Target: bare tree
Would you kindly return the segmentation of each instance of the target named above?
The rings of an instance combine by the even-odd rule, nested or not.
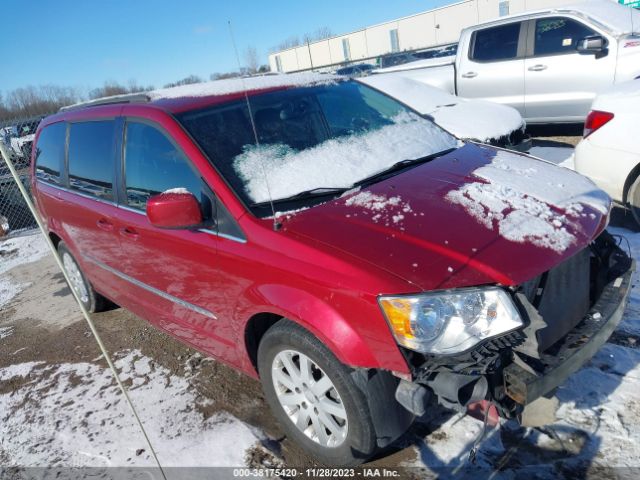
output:
[[[204,80],[200,77],[192,74],[180,80],[164,85],[164,88],[170,88],[172,87],[186,85],[198,83],[202,83]]]
[[[319,28],[312,33],[308,33],[303,36],[303,41],[305,44],[314,42],[326,39],[332,37],[333,33],[329,27],[325,26]]]
[[[244,54],[245,66],[249,74],[253,74],[257,72],[260,65],[257,49],[253,45],[246,48]]]

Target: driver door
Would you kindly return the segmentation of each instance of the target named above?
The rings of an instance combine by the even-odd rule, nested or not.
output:
[[[595,35],[603,35],[577,20],[561,16],[554,16],[532,20],[529,29],[528,54],[525,60],[525,114],[527,121],[539,122],[550,121],[583,122],[596,94],[608,86],[613,84],[616,60],[615,55],[610,53],[602,55],[578,53],[577,48],[578,42],[585,37]]]
[[[217,236],[204,230],[158,228],[151,225],[145,213],[147,200],[152,196],[172,188],[184,188],[198,199],[205,221],[215,219],[213,194],[179,146],[159,126],[145,121],[126,120],[123,165],[125,205],[121,207],[120,243],[126,262],[121,267],[131,283],[130,295],[136,304],[143,304],[147,319],[169,333],[212,355],[230,360],[236,356],[234,336],[229,323],[221,322],[217,313],[219,297],[216,293],[219,289],[217,257]]]

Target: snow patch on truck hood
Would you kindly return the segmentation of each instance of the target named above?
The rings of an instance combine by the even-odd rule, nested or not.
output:
[[[450,94],[440,89],[411,78],[397,74],[376,75],[360,79],[358,81],[386,93],[409,106],[421,114],[431,116],[437,124],[459,138],[477,140],[482,142],[508,135],[512,132],[523,127],[524,122],[519,112],[514,108],[482,100],[463,99]]]
[[[490,163],[473,171],[471,176],[479,180],[464,184],[459,188],[448,193],[445,198],[452,203],[461,205],[477,221],[489,229],[497,229],[502,237],[511,241],[521,243],[529,242],[537,246],[551,249],[559,253],[563,252],[577,240],[572,232],[578,227],[577,219],[585,215],[583,205],[587,205],[604,215],[608,214],[612,202],[607,194],[600,190],[589,180],[572,172],[529,157],[498,150]]]

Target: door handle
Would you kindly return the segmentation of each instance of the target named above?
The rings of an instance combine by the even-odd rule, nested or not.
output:
[[[127,238],[129,238],[133,240],[137,240],[139,237],[139,233],[133,228],[128,226],[123,228],[120,231],[121,235]]]
[[[528,68],[529,71],[542,71],[547,69],[547,66],[545,65],[539,64]]]
[[[105,231],[109,231],[113,230],[113,223],[104,218],[100,218],[96,223],[98,227],[99,228]]]
[[[462,75],[463,78],[473,78],[477,76],[478,74],[475,72],[471,71],[463,74]]]

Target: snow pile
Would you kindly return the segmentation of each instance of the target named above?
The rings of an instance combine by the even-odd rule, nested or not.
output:
[[[29,235],[7,239],[0,243],[0,307],[5,305],[21,291],[29,285],[27,284],[18,284],[9,276],[5,273],[17,266],[36,261],[42,258],[49,252],[47,244],[45,240],[39,232]]]
[[[511,188],[504,186],[477,182],[463,185],[460,189],[448,193],[446,199],[454,203],[462,205],[470,215],[489,229],[493,229],[495,222],[501,236],[509,240],[520,243],[528,242],[544,248],[549,248],[560,253],[567,249],[575,240],[574,236],[566,230],[566,226],[570,220],[564,215],[560,215],[555,212],[545,203],[535,198],[527,196]]]
[[[535,159],[498,150],[490,163],[475,170],[472,175],[481,181],[466,184],[446,194],[446,199],[452,203],[462,205],[469,214],[489,229],[497,228],[501,236],[509,240],[520,243],[528,242],[563,253],[576,239],[568,227],[575,230],[580,226],[574,221],[587,214],[582,211],[585,204],[604,215],[608,213],[611,199],[589,180],[568,170]]]
[[[36,261],[42,258],[49,252],[47,243],[40,233],[40,232],[32,234],[8,239],[0,242],[0,275],[10,270],[16,266]]]
[[[331,139],[309,149],[297,151],[284,144],[252,146],[245,147],[245,151],[234,159],[233,166],[244,183],[246,192],[255,203],[269,201],[269,190],[273,200],[291,196],[303,191],[326,187],[348,188],[359,180],[384,170],[400,160],[417,158],[458,146],[456,139],[413,113],[402,113],[393,118],[393,123],[377,130]]]
[[[304,73],[269,75],[246,78],[234,78],[180,86],[169,88],[154,90],[147,93],[151,100],[173,99],[187,97],[221,96],[235,93],[281,87],[302,87],[317,84],[324,84],[336,82],[340,78],[333,75],[309,72]]]
[[[445,91],[422,82],[411,77],[409,73],[401,76],[397,74],[375,75],[357,80],[362,83],[382,91],[411,107],[421,114],[431,116],[438,125],[460,138],[474,139],[482,142],[508,135],[512,132],[523,127],[524,123],[520,114],[515,108],[486,101],[465,99],[454,96]]]
[[[92,363],[71,363],[47,365],[40,361],[0,368],[0,383],[21,385],[14,389],[0,388],[0,431],[0,437],[12,441],[2,442],[3,466],[153,466],[154,462],[143,436],[109,370]],[[115,362],[125,384],[130,383],[129,394],[140,416],[163,466],[243,466],[246,450],[260,441],[249,427],[231,415],[222,413],[206,419],[195,409],[197,401],[186,379],[175,375],[135,350]],[[30,381],[21,382],[20,377]]]

